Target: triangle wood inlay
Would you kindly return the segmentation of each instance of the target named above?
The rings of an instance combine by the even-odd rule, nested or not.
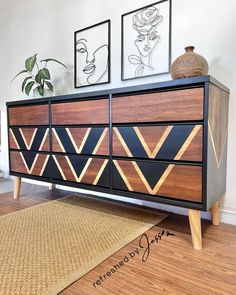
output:
[[[39,148],[39,151],[44,151],[42,150],[48,151],[49,149],[50,144],[49,139],[49,128],[47,128],[44,135],[43,139]]]
[[[226,141],[228,129],[228,103],[227,94],[220,89],[210,84],[209,89],[209,111],[208,122],[209,134],[212,141],[215,155],[218,167],[219,169],[220,165],[223,149]]]
[[[104,130],[95,148],[94,149],[92,154],[99,154],[108,155],[109,153],[109,148],[108,144],[109,140],[108,136],[109,136],[108,128],[104,128]]]
[[[53,159],[63,179],[64,180],[87,183],[91,184],[96,185],[99,181],[109,161],[108,159],[88,158],[82,158],[77,158],[73,155],[71,156],[53,155]]]
[[[21,134],[25,144],[28,150],[32,148],[31,147],[33,143],[36,133],[38,129],[36,128],[19,128],[19,130]]]
[[[202,128],[201,125],[196,125],[184,143],[178,153],[175,158],[175,160],[180,160],[181,158],[184,154],[190,145],[193,140],[196,136],[200,129]]]
[[[66,131],[75,149],[78,154],[81,153],[82,150],[88,137],[91,130],[91,128],[82,128],[78,129],[72,128],[66,128]]]
[[[124,151],[125,155],[127,155],[129,157],[133,157],[133,156],[127,145],[119,131],[117,127],[114,127],[113,130],[114,130],[113,135],[113,150],[114,154],[116,154],[116,150],[115,152],[116,147],[118,147],[119,143],[120,143]]]
[[[155,149],[157,144],[163,135],[167,127],[165,126],[155,126],[155,128],[154,129],[152,125],[151,127],[145,126],[146,127],[138,126],[140,127],[135,127],[136,134],[142,135],[138,137],[142,139],[143,146],[144,145],[146,145],[150,152],[151,153],[153,153],[154,149]],[[152,139],[155,138],[155,141]]]
[[[140,189],[141,185],[149,194],[155,195],[161,187],[172,170],[175,165],[173,164],[163,164],[162,170],[160,172],[158,176],[154,175],[150,170],[148,174],[144,171],[145,169],[146,168],[134,161],[116,160],[112,160],[122,178],[129,191],[134,191],[134,187],[139,187]],[[150,175],[154,176],[156,178],[154,179],[150,180]],[[151,169],[150,164],[149,162],[149,169]]]
[[[20,149],[19,145],[12,129],[11,127],[10,129],[10,146],[11,148],[15,148]]]
[[[173,164],[169,164],[162,175],[158,180],[155,185],[154,188],[151,188],[150,184],[149,186],[149,183],[141,170],[138,165],[135,161],[132,161],[132,163],[135,169],[143,183],[147,190],[148,190],[149,194],[157,194],[158,191],[164,182],[167,177],[168,176],[175,165]]]
[[[50,156],[46,154],[30,153],[29,155],[28,152],[20,152],[20,155],[28,174],[34,174],[42,176],[44,172],[46,166]],[[40,171],[39,173],[35,173],[36,171],[34,171],[35,167],[37,171]],[[28,157],[32,158],[31,159],[31,162],[28,161]]]
[[[149,158],[155,158],[155,157],[165,141],[171,131],[173,127],[174,126],[159,126],[155,128],[153,132],[153,127],[134,127],[134,129]],[[153,141],[153,138],[157,139],[155,140],[157,141]]]
[[[187,160],[191,158],[196,161],[202,161],[202,142],[203,132],[202,127],[201,125],[197,125],[195,127],[188,138],[183,146],[184,147],[182,151],[183,152],[179,154],[179,160]],[[197,126],[198,126],[200,127],[198,128]]]

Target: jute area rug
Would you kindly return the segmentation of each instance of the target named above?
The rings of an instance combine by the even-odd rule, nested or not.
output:
[[[8,214],[0,217],[0,295],[28,295],[57,294],[72,283],[80,278],[110,256],[166,217],[166,215],[145,210],[134,207],[76,195],[67,197]]]

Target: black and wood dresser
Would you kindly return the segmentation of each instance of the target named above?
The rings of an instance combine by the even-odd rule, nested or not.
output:
[[[193,244],[196,249],[201,249],[201,226],[200,211],[211,210],[213,224],[219,224],[218,209],[218,201],[226,189],[226,163],[228,119],[228,104],[229,90],[211,76],[197,77],[124,88],[13,102],[7,103],[9,136],[9,164],[10,174],[16,176],[14,197],[19,198],[21,177],[92,190],[160,203],[188,208]]]

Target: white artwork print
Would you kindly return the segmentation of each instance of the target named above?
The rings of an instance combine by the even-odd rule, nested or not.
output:
[[[163,1],[135,11],[127,14],[123,15],[123,59],[122,78],[123,80],[165,73],[169,72],[170,68],[170,43],[170,1]]]
[[[90,28],[75,32],[75,87],[79,87],[93,85],[95,84],[108,83],[109,81],[109,25],[108,21],[103,23],[96,25]]]

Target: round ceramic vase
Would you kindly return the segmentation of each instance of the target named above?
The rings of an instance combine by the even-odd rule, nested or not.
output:
[[[208,71],[208,64],[205,58],[200,55],[195,53],[194,50],[195,46],[189,46],[185,48],[186,52],[175,60],[172,65],[171,69],[171,73],[172,79],[186,78],[189,77],[207,75]]]

